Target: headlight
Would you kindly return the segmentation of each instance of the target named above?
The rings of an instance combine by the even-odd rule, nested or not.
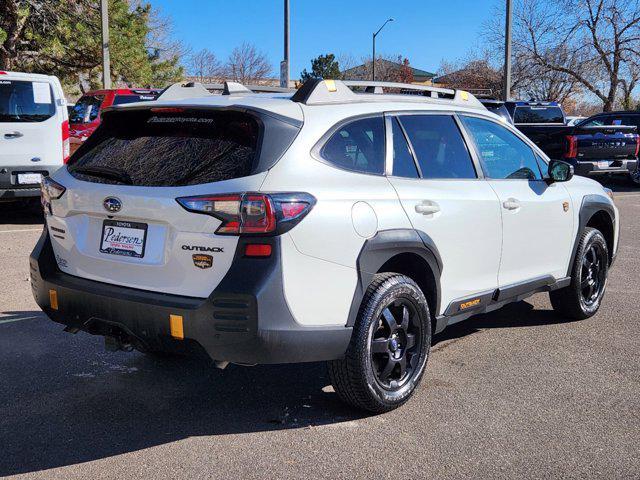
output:
[[[604,187],[603,188],[605,192],[611,199],[612,201],[616,200],[614,198],[614,194],[612,190],[608,188]]]

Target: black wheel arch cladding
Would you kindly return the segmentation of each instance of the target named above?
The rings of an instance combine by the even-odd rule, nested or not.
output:
[[[358,279],[350,309],[347,326],[354,326],[362,300],[370,283],[383,266],[395,258],[399,258],[404,255],[413,255],[418,257],[431,269],[432,292],[423,292],[425,296],[434,305],[429,305],[432,315],[436,315],[440,308],[440,278],[443,266],[442,259],[434,242],[428,234],[418,230],[406,228],[407,229],[393,229],[381,231],[365,241],[356,261]],[[413,280],[424,289],[424,285],[420,285],[420,279]],[[396,273],[406,273],[402,270]]]
[[[572,269],[577,253],[581,237],[584,230],[596,216],[601,216],[603,211],[606,216],[601,218],[608,218],[611,227],[611,231],[603,231],[601,232],[607,242],[609,253],[610,266],[615,258],[613,257],[615,248],[614,240],[616,221],[615,210],[609,199],[605,195],[593,194],[583,196],[579,214],[579,223],[574,242],[567,272],[567,276],[571,276]]]

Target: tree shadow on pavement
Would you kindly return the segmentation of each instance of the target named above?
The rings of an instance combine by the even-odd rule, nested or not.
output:
[[[323,364],[310,364],[246,367],[230,366],[225,370],[214,369],[209,361],[187,358],[157,360],[139,353],[105,352],[100,338],[81,333],[74,336],[62,332],[62,327],[50,321],[39,311],[0,313],[0,476],[24,473],[87,462],[177,441],[190,437],[316,427],[363,418],[364,414],[342,404],[332,390]],[[435,343],[472,334],[480,329],[543,325],[564,321],[551,312],[535,310],[529,303],[519,303],[453,326],[435,338]],[[1,323],[3,318],[14,321]]]

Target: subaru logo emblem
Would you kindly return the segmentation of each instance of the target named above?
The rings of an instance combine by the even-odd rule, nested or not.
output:
[[[103,206],[108,212],[112,213],[116,213],[120,211],[122,207],[122,203],[121,202],[118,198],[112,197],[106,197],[103,202]]]

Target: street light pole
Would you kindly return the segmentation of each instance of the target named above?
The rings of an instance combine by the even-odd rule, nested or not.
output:
[[[102,35],[102,46],[103,68],[103,89],[111,89],[110,67],[109,36],[108,2],[108,0],[101,0],[101,13]]]
[[[394,19],[392,18],[388,18],[384,23],[378,30],[378,31],[373,34],[372,41],[373,45],[372,52],[372,80],[375,81],[375,72],[376,50],[376,38],[380,31],[385,27],[387,23],[394,21]]]
[[[289,88],[290,70],[290,61],[289,57],[290,53],[290,45],[289,8],[289,0],[284,0],[284,59],[281,64],[280,81],[280,86],[284,88]]]
[[[512,0],[506,0],[506,10],[505,33],[505,52],[503,82],[503,100],[507,101],[510,97],[511,85],[511,61],[512,53],[511,55],[512,41]]]

